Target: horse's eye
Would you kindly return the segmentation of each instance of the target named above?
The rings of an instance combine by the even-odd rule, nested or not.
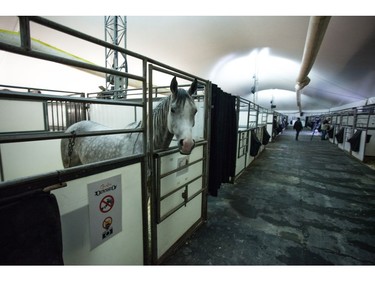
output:
[[[176,112],[175,108],[171,108],[171,112],[174,113]]]

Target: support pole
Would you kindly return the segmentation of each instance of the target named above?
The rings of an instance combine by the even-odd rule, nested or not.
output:
[[[114,16],[105,17],[105,41],[112,44],[126,49],[126,17]],[[115,99],[126,99],[127,95],[128,79],[120,76],[106,75],[106,85],[105,90],[108,94],[104,96],[106,96]],[[126,55],[115,50],[106,48],[105,53],[105,63],[106,67],[119,71],[128,72],[128,69]]]

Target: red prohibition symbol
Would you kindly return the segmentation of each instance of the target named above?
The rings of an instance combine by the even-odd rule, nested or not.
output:
[[[114,197],[110,195],[106,195],[100,202],[100,207],[99,205],[100,210],[102,213],[106,213],[110,211],[113,207],[114,203]]]

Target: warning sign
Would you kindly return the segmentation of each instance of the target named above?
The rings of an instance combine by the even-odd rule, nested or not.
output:
[[[106,241],[118,233],[122,231],[122,208],[121,189],[122,191],[121,182],[121,175],[116,176],[88,184],[89,209],[90,225],[90,233],[91,249],[93,249],[102,243]]]
[[[107,195],[101,200],[100,205],[100,210],[102,213],[106,213],[110,211],[114,205],[114,200],[113,196],[109,195]]]

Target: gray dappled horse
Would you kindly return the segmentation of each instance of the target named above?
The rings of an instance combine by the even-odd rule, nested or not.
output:
[[[171,81],[170,88],[172,94],[162,100],[153,111],[153,128],[154,136],[153,140],[154,150],[163,149],[168,149],[174,135],[178,141],[179,150],[181,154],[190,154],[195,145],[195,142],[192,137],[192,129],[194,125],[194,120],[197,110],[192,95],[197,91],[197,82],[196,78],[187,91],[179,87],[175,76]],[[63,164],[65,168],[106,160],[114,158],[127,156],[143,152],[143,134],[138,132],[118,135],[110,135],[83,137],[76,137],[73,146],[69,148],[69,139],[61,139],[61,153]],[[67,129],[66,132],[77,133],[92,131],[109,130],[110,128],[91,121],[82,121],[74,124]],[[127,126],[127,128],[136,128],[141,126],[140,121]]]

